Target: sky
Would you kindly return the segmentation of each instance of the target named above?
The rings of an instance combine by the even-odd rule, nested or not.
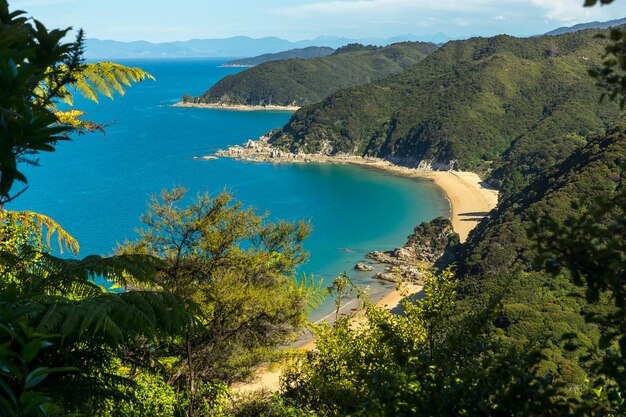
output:
[[[504,33],[516,36],[525,36],[544,33],[558,27],[597,20],[604,21],[626,17],[626,0],[617,0],[609,6],[582,8],[583,0],[220,0],[9,0],[10,8],[23,10],[50,28],[83,27],[88,38],[110,39],[122,41],[145,40],[155,42],[195,39],[223,38],[240,35],[254,37],[275,36],[293,41],[325,36],[336,36],[352,38],[387,37],[410,34],[425,36],[441,32],[452,38],[463,38],[471,36],[488,36]]]

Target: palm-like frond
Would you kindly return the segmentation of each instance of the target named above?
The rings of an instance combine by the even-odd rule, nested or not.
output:
[[[54,115],[55,115],[59,123],[63,125],[71,126],[75,131],[80,133],[85,131],[90,132],[100,131],[104,133],[103,125],[97,124],[97,123],[81,119],[81,117],[85,115],[85,112],[75,109],[65,111],[54,111]]]
[[[60,334],[69,342],[85,341],[104,344],[110,347],[117,347],[124,344],[141,340],[151,341],[157,338],[180,335],[186,327],[187,315],[184,305],[178,297],[169,294],[147,291],[133,291],[119,294],[107,293],[81,300],[73,301],[56,297],[44,297],[37,302],[34,310],[30,312],[30,321],[39,332]]]
[[[136,67],[128,67],[110,62],[99,62],[85,65],[73,85],[76,91],[91,101],[98,102],[98,93],[113,99],[113,94],[116,92],[122,95],[125,93],[126,87],[130,86],[132,82],[140,82],[146,79],[155,79],[152,75]]]
[[[85,281],[103,278],[122,286],[127,286],[129,282],[150,282],[156,271],[162,264],[161,259],[148,255],[117,255],[109,257],[104,257],[97,255],[90,255],[82,259],[64,259],[48,254],[41,254],[40,264],[48,270],[48,279],[63,279],[75,281],[81,280]]]
[[[298,281],[295,276],[292,279],[290,284],[292,288],[296,289],[305,296],[306,302],[306,313],[309,314],[317,309],[327,297],[328,292],[324,286],[323,288],[323,280],[319,280],[316,282],[312,274],[308,278],[306,274],[302,274],[301,279]]]
[[[110,281],[120,286],[127,286],[129,282],[138,283],[149,282],[161,264],[160,259],[147,255],[118,255],[110,257],[91,255],[81,259],[63,259],[25,245],[17,252],[0,251],[0,266],[3,271],[9,271],[12,276],[12,280],[4,280],[0,286],[0,291],[9,291],[15,295],[10,298],[31,299],[45,295],[60,295],[73,299],[82,299],[98,296],[107,291],[96,283],[98,279]]]
[[[25,226],[35,226],[40,232],[40,236],[43,240],[44,228],[47,229],[45,238],[48,246],[50,246],[52,236],[56,233],[60,253],[63,253],[64,248],[75,254],[79,253],[79,245],[77,241],[55,221],[51,218],[43,214],[30,211],[20,211],[0,210],[0,222],[5,223],[7,220],[16,223],[20,223]]]

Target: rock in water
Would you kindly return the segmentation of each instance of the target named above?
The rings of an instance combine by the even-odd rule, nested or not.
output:
[[[357,263],[354,268],[355,270],[365,272],[372,271],[373,269],[372,267],[363,263]]]

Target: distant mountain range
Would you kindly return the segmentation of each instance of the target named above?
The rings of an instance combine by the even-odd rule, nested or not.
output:
[[[336,49],[347,44],[356,43],[384,46],[403,41],[420,41],[440,44],[449,41],[451,38],[441,32],[433,35],[420,36],[408,34],[387,38],[372,38],[358,39],[324,36],[313,39],[293,42],[275,37],[253,38],[243,36],[220,39],[195,39],[187,41],[180,41],[160,43],[155,43],[144,41],[122,42],[113,40],[87,39],[85,58],[90,59],[151,58],[176,58],[209,57],[232,58],[252,57],[264,54],[283,52],[288,50],[316,46]]]
[[[300,59],[307,59],[318,58],[330,55],[336,50],[334,48],[326,47],[320,47],[313,46],[305,48],[297,48],[282,52],[265,54],[250,58],[239,59],[230,61],[222,65],[225,67],[251,67],[262,64],[266,62],[276,61],[299,58]]]
[[[388,38],[367,38],[357,39],[328,36],[321,36],[310,40],[290,41],[276,37],[253,38],[242,36],[220,39],[198,39],[159,43],[144,41],[123,42],[111,40],[87,39],[86,58],[91,59],[134,58],[164,58],[205,57],[240,58],[255,57],[259,55],[277,53],[294,49],[300,49],[314,46],[331,48],[335,49],[348,44],[355,43],[385,46],[395,43],[407,41],[417,41],[441,44],[453,39],[444,33],[434,33],[436,34],[419,36],[411,34],[400,35]],[[614,26],[626,24],[626,18],[603,22],[591,22],[568,27],[562,27],[546,33],[548,35],[555,35],[593,28],[603,29]]]
[[[546,35],[557,35],[574,32],[587,29],[606,29],[612,27],[620,26],[626,24],[626,18],[622,18],[604,22],[593,21],[595,22],[583,23],[568,27],[561,27],[554,30],[546,33]]]

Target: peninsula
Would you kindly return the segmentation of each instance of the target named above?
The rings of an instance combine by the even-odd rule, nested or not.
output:
[[[294,59],[266,62],[235,74],[224,77],[202,95],[197,97],[184,96],[183,101],[187,103],[229,105],[262,106],[268,105],[298,107],[320,101],[338,90],[379,80],[403,71],[422,60],[437,48],[435,44],[420,42],[402,42],[383,47],[350,44],[338,49],[328,56],[309,59]]]

